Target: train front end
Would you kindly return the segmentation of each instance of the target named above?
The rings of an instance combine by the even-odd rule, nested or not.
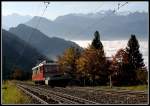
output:
[[[32,76],[32,80],[37,84],[37,83],[42,84],[50,85],[52,87],[59,86],[63,87],[67,86],[67,85],[70,80],[71,79],[59,70],[59,66],[58,63],[48,63],[45,61],[41,63],[35,67],[32,68],[33,72]]]

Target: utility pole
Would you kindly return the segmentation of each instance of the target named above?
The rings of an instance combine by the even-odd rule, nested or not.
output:
[[[111,74],[109,76],[110,84],[110,88],[112,88],[112,85]]]

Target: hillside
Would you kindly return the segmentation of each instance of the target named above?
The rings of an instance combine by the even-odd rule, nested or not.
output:
[[[18,26],[14,28],[10,28],[10,32],[15,34],[16,35],[21,39],[25,41],[34,47],[44,55],[45,55],[50,58],[55,59],[57,58],[57,56],[62,54],[66,48],[70,47],[72,46],[77,47],[81,49],[81,47],[79,47],[76,43],[69,41],[59,38],[55,37],[49,37],[44,34],[38,30],[30,27],[23,24],[22,24],[18,25]]]
[[[5,30],[2,30],[2,50],[3,66],[4,66],[3,69],[2,74],[3,72],[3,77],[4,79],[9,77],[15,67],[17,67],[26,72],[30,72],[31,74],[31,68],[36,65],[37,62],[40,58],[40,60],[44,60],[46,59],[48,60],[45,56],[41,55],[37,50],[22,40],[15,35]]]

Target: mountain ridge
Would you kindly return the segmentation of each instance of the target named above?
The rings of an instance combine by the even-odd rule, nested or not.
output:
[[[81,48],[80,46],[75,43],[71,41],[69,41],[56,37],[49,37],[38,30],[23,24],[22,24],[18,25],[18,26],[14,28],[10,28],[10,32],[16,35],[21,39],[25,41],[34,47],[38,50],[44,55],[45,55],[49,58],[51,58],[55,60],[57,59],[57,56],[62,54],[66,48],[73,46],[78,47],[76,48]]]
[[[137,35],[140,39],[147,39],[148,37],[148,28],[149,30],[148,21],[148,13],[144,12],[137,12],[129,13],[126,15],[121,15],[115,14],[111,11],[107,11],[101,17],[102,13],[92,15],[96,18],[91,18],[87,13],[86,15],[82,14],[78,15],[79,14],[69,14],[62,16],[57,17],[54,21],[48,21],[45,23],[41,21],[39,26],[37,29],[49,36],[54,36],[63,38],[71,40],[88,40],[92,39],[93,35],[93,33],[97,30],[99,31],[102,37],[100,37],[104,40],[108,40],[115,39],[119,40],[124,39],[128,39],[132,33],[133,34]],[[30,20],[24,24],[34,28],[35,25],[32,23],[36,23],[39,21],[35,20]],[[46,17],[45,20],[47,20]]]
[[[31,18],[32,20],[32,16],[28,15],[22,15],[15,13],[12,14],[4,16],[2,16],[2,28],[6,30],[9,30],[10,27],[15,27],[20,24],[23,23],[24,23],[30,20]]]
[[[36,65],[37,61],[37,60],[41,59],[39,60],[51,60],[49,59],[45,56],[40,53],[34,48],[32,46],[28,44],[24,41],[19,38],[15,35],[7,31],[2,29],[2,51],[3,49],[2,53],[3,67],[3,79],[8,78],[8,76],[12,74],[12,70],[13,72],[15,67],[16,67],[24,71],[24,72],[28,72],[32,73],[32,67]]]

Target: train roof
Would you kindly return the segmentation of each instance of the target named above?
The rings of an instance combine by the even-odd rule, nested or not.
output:
[[[58,65],[58,63],[52,63],[44,61],[32,68],[32,70],[33,70],[38,67],[45,65]]]

